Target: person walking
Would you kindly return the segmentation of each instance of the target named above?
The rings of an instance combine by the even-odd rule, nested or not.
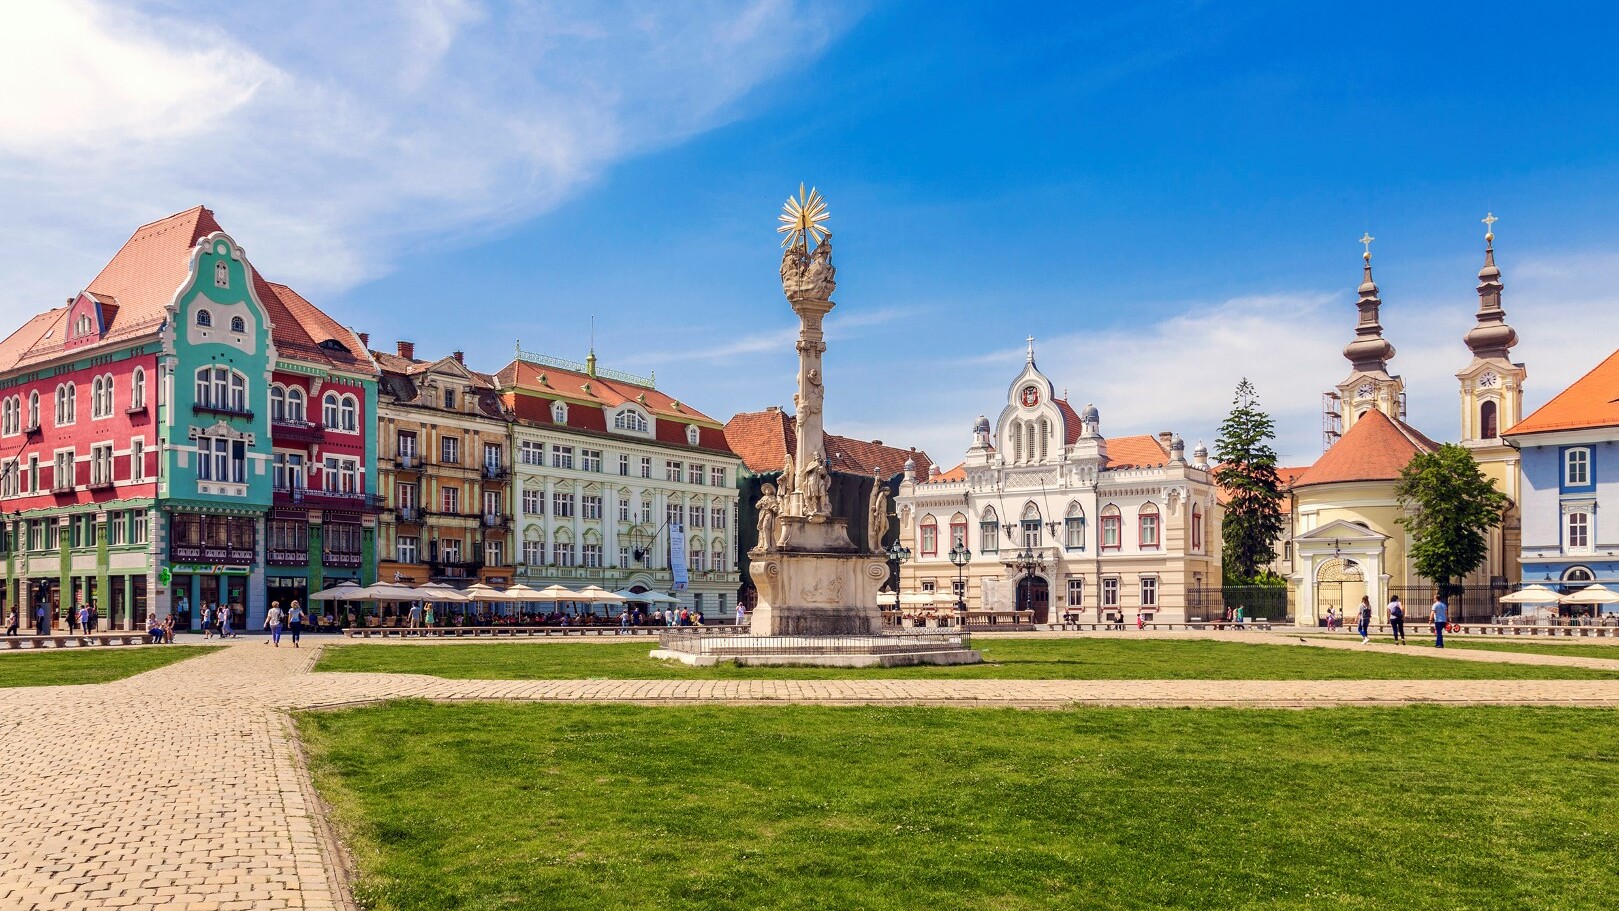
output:
[[[1363,645],[1369,643],[1369,627],[1372,617],[1372,611],[1368,596],[1363,596],[1357,614],[1357,629],[1362,638]]]
[[[422,625],[422,606],[420,601],[412,601],[408,614],[408,628],[413,629],[419,629]]]
[[[1443,599],[1442,593],[1436,593],[1434,602],[1431,608],[1431,616],[1435,637],[1435,648],[1444,648],[1443,634],[1448,623],[1448,605]]]
[[[77,612],[77,618],[79,630],[82,635],[88,635],[90,632],[90,620],[91,612],[87,603],[81,603]]]
[[[287,622],[292,643],[295,648],[299,648],[303,626],[306,621],[307,615],[297,600],[293,600],[287,615]]]
[[[200,619],[204,640],[211,639],[213,632],[213,624],[214,618],[209,607],[205,604],[201,612]]]
[[[41,636],[49,635],[48,615],[45,602],[41,601],[36,608],[35,615],[37,634]]]
[[[271,603],[270,609],[267,611],[264,628],[270,631],[271,636],[270,643],[278,649],[283,629],[284,615],[278,601]]]
[[[74,634],[78,632],[78,609],[74,608],[69,608],[65,611],[66,615],[66,621],[70,634]]]
[[[436,626],[435,611],[433,602],[426,602],[423,608],[423,613],[425,625],[430,628]]]
[[[9,612],[7,619],[7,623],[6,636],[16,636],[19,628],[19,613],[14,606]]]
[[[1387,610],[1392,633],[1396,644],[1406,644],[1405,625],[1405,610],[1397,594],[1391,597]]]
[[[736,606],[735,617],[736,625],[740,627],[746,625],[746,616],[747,612],[746,605],[739,601]]]
[[[229,638],[233,636],[230,611],[224,604],[219,604],[216,610],[216,615],[218,618],[218,625],[219,637],[222,639]]]

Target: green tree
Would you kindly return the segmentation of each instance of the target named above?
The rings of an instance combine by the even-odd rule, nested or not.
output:
[[[1225,577],[1237,583],[1251,583],[1275,558],[1275,545],[1282,532],[1281,483],[1276,471],[1277,456],[1270,442],[1275,438],[1273,419],[1260,408],[1254,387],[1245,377],[1236,388],[1233,408],[1221,426],[1215,447],[1215,480],[1228,494],[1222,526]]]
[[[1510,502],[1481,471],[1469,452],[1457,444],[1443,444],[1437,451],[1416,455],[1403,470],[1394,492],[1407,515],[1399,520],[1411,536],[1411,557],[1418,574],[1437,583],[1441,593],[1447,596],[1459,592],[1457,582],[1481,566],[1487,554],[1486,532],[1500,523]]]

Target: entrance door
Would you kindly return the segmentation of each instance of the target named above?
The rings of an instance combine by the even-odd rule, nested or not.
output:
[[[1044,624],[1049,621],[1049,585],[1042,576],[1028,576],[1018,582],[1017,595],[1017,610],[1034,611],[1034,624]]]

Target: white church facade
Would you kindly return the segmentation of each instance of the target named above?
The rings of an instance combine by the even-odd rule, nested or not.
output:
[[[1177,622],[1187,619],[1188,590],[1219,587],[1221,579],[1220,508],[1206,450],[1199,445],[1188,462],[1182,440],[1172,433],[1104,438],[1095,405],[1077,414],[1035,364],[1032,340],[1025,366],[1008,387],[1007,399],[994,426],[982,415],[973,427],[973,442],[961,466],[920,479],[909,465],[896,499],[902,544],[912,557],[900,567],[902,603],[932,593],[935,612],[1031,610],[1036,623],[1058,622],[1071,614],[1089,623],[1110,620]]]

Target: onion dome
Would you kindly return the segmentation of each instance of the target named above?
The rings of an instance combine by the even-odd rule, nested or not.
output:
[[[1359,296],[1357,303],[1359,314],[1355,339],[1342,352],[1356,371],[1370,373],[1387,373],[1387,360],[1394,358],[1396,348],[1381,336],[1379,290],[1373,278],[1369,245],[1374,238],[1367,234],[1361,240],[1367,246],[1363,256],[1363,281],[1358,290]]]
[[[1515,330],[1506,323],[1504,310],[1501,305],[1502,286],[1500,269],[1495,264],[1493,253],[1493,222],[1497,220],[1491,213],[1483,220],[1488,228],[1486,235],[1485,263],[1478,274],[1477,292],[1480,298],[1480,307],[1477,313],[1475,326],[1464,336],[1464,341],[1476,357],[1482,359],[1509,359],[1510,349],[1518,340]]]
[[[1081,418],[1083,422],[1090,423],[1099,423],[1099,412],[1097,408],[1094,404],[1088,404],[1082,413]]]
[[[987,434],[991,432],[990,422],[985,415],[979,415],[972,430],[976,434],[980,433]]]

